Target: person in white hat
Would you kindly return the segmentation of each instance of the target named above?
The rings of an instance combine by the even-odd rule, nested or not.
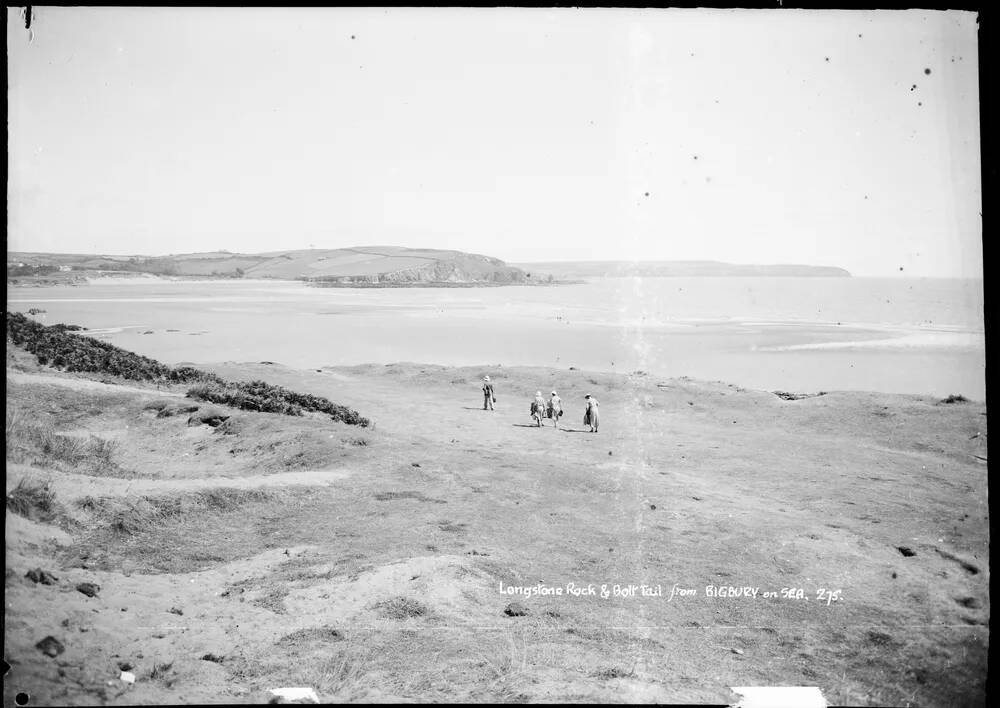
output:
[[[590,432],[596,433],[598,431],[599,415],[598,408],[599,404],[596,398],[592,397],[589,393],[585,397],[587,405],[583,422],[590,427]]]
[[[483,380],[482,388],[484,395],[484,399],[483,410],[495,410],[494,405],[496,401],[493,386],[488,375],[486,375]]]
[[[547,404],[546,414],[548,418],[553,419],[555,427],[557,430],[559,419],[563,413],[560,398],[554,389]]]

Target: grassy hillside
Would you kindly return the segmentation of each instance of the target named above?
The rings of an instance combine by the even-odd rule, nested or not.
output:
[[[257,254],[235,254],[223,251],[150,257],[25,253],[8,253],[8,278],[28,276],[67,266],[73,272],[92,272],[105,271],[177,276],[266,278],[323,282],[352,283],[525,283],[531,281],[524,272],[495,258],[457,251],[377,246],[339,249],[316,249],[281,251]]]

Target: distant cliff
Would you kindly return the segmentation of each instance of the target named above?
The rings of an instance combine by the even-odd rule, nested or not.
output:
[[[735,264],[713,261],[556,261],[552,262],[521,263],[516,265],[535,276],[550,275],[558,279],[609,277],[823,277],[850,277],[850,272],[838,267],[783,264],[773,265],[757,265]]]
[[[430,284],[434,283],[472,285],[525,284],[551,282],[544,276],[532,278],[528,273],[495,258],[457,251],[392,247],[356,247],[358,248],[293,250],[256,254],[239,254],[223,251],[150,257],[28,253],[8,253],[8,282],[29,281],[37,272],[82,275],[134,273],[164,276],[214,278],[262,278],[288,280],[302,280],[319,284],[351,286]]]

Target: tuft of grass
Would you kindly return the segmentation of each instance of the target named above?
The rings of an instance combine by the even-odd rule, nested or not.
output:
[[[617,666],[601,669],[593,674],[595,677],[603,680],[607,680],[619,678],[634,678],[636,675],[633,669],[627,670]]]
[[[287,614],[287,609],[284,603],[284,599],[289,593],[288,588],[283,586],[277,586],[271,588],[268,592],[253,600],[252,604],[274,612],[276,614]]]
[[[331,655],[331,646],[325,643],[318,646],[304,661],[302,656],[282,657],[281,653],[266,653],[256,656],[241,653],[225,661],[232,677],[244,684],[262,688],[269,686],[312,686],[325,702],[343,702],[362,697],[370,687],[371,681],[364,681],[376,656],[371,648],[361,650],[346,646]],[[331,701],[335,697],[340,701]]]
[[[114,459],[119,447],[118,441],[101,438],[96,436],[91,436],[89,442],[89,452],[95,467],[102,470],[119,468]]]
[[[178,678],[172,668],[174,662],[162,662],[154,661],[154,665],[150,671],[148,677],[149,681],[156,681],[164,683],[168,688],[172,686]]]
[[[315,684],[320,692],[325,695],[334,694],[341,694],[360,687],[361,680],[367,672],[367,667],[371,660],[371,654],[349,653],[345,651],[336,656],[325,660],[317,667],[318,675]]]
[[[50,483],[22,477],[6,496],[6,505],[8,509],[17,514],[26,518],[44,521],[50,520],[56,516],[57,510],[54,493],[49,486]]]
[[[117,442],[92,436],[87,439],[76,436],[59,434],[50,423],[29,421],[20,409],[8,405],[6,412],[6,455],[9,462],[69,467],[73,471],[99,475],[126,476],[126,472],[120,468],[114,459],[119,447]]]
[[[527,655],[528,651],[526,642],[523,637],[520,646],[513,633],[509,630],[504,633],[504,637],[502,641],[490,647],[490,651],[479,656],[479,665],[485,668],[487,677],[492,687],[501,684],[503,690],[512,690],[507,682],[527,671],[528,665]]]
[[[7,405],[6,409],[5,426],[5,432],[8,448],[8,454],[10,449],[10,441],[22,428],[24,424],[24,416],[20,409],[15,406]],[[10,388],[9,379],[8,381],[8,389]]]
[[[421,617],[431,615],[432,611],[429,607],[417,600],[410,598],[399,596],[377,603],[374,607],[380,616],[387,619],[402,620],[414,617]]]

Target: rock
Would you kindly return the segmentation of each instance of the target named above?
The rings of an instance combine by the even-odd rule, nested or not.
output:
[[[184,615],[183,611],[180,608],[172,607],[167,611],[169,612],[178,615]]]
[[[737,648],[732,648],[731,651],[735,654],[741,655],[744,654],[744,650]]]
[[[97,584],[89,582],[84,582],[76,585],[76,589],[89,597],[96,597],[100,590],[100,586]]]
[[[57,583],[58,578],[47,571],[40,568],[28,570],[25,576],[36,583],[41,583],[47,585],[53,585]]]
[[[118,666],[119,670],[124,672],[126,671],[130,671],[135,667],[132,663],[128,661],[119,661]]]
[[[206,653],[200,657],[201,660],[208,661],[221,664],[224,660],[224,656],[211,653]]]
[[[417,467],[418,468],[422,466],[418,463],[414,462],[415,463],[411,463],[412,468],[413,467]]]
[[[508,616],[525,616],[529,614],[529,610],[525,606],[518,602],[513,602],[508,604],[504,610],[504,614]]]
[[[651,504],[650,507],[651,510],[656,510],[656,508],[657,508],[655,504]]]
[[[65,651],[64,645],[58,640],[52,636],[48,635],[34,646],[48,656],[53,658],[61,654]]]
[[[896,548],[902,556],[907,557],[911,557],[916,555],[916,552],[910,548],[905,546],[900,546]]]

